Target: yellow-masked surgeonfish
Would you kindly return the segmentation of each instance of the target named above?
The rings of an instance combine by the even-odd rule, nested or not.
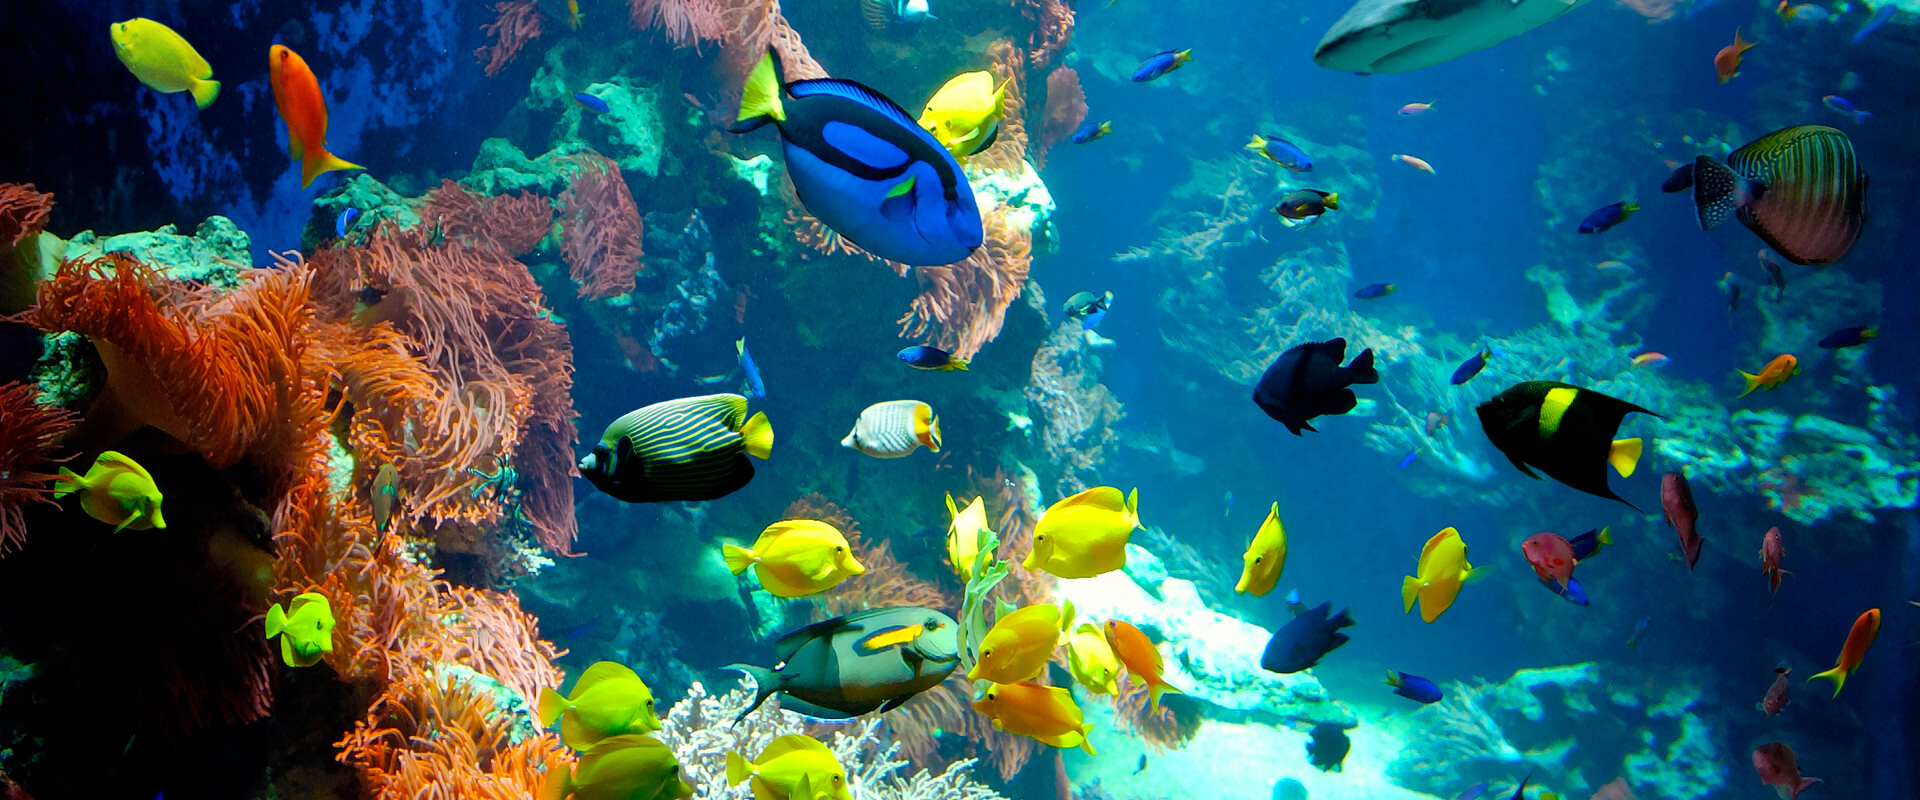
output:
[[[638,734],[626,734],[605,739],[583,754],[570,771],[562,767],[549,769],[537,800],[671,800],[693,797],[693,789],[681,778],[679,762],[671,749],[652,737]]]
[[[610,424],[593,451],[578,463],[579,472],[604,493],[629,503],[713,500],[745,487],[755,472],[746,455],[764,459],[770,455],[774,436],[763,412],[746,417],[747,398],[733,394],[718,394],[660,402],[631,412]]]
[[[140,530],[166,527],[161,508],[163,497],[150,474],[134,460],[116,451],[104,451],[84,477],[62,467],[54,482],[54,498],[60,498],[75,492],[80,493],[82,509],[90,516],[103,523],[115,525],[114,533],[130,528]]]
[[[1478,406],[1476,410],[1488,439],[1524,474],[1537,478],[1530,466],[1577,490],[1637,507],[1614,494],[1607,483],[1606,468],[1610,462],[1623,477],[1631,476],[1641,452],[1640,439],[1612,440],[1626,414],[1635,412],[1661,416],[1634,404],[1586,389],[1558,382],[1532,381],[1519,383]]]
[[[1695,159],[1691,176],[1698,221],[1707,230],[1735,217],[1784,257],[1800,265],[1835,263],[1845,255],[1863,231],[1867,214],[1865,199],[1868,177],[1858,163],[1852,144],[1844,132],[1827,126],[1801,125],[1772,132],[1728,154],[1725,164],[1705,154]],[[1668,181],[1676,192],[1686,187],[1680,172]]]
[[[959,666],[958,623],[940,610],[910,607],[893,607],[867,610],[815,623],[786,634],[774,644],[778,667],[771,669],[737,663],[727,668],[748,674],[757,686],[756,700],[735,719],[743,719],[775,692],[786,695],[781,707],[820,719],[847,719],[871,712],[892,710],[917,694],[940,684]]]
[[[962,261],[983,243],[983,224],[973,191],[954,156],[897,104],[875,90],[847,80],[821,79],[783,83],[777,57],[770,51],[749,75],[732,133],[746,133],[772,122],[781,132],[787,171],[805,208],[833,231],[874,256],[913,266],[940,266]]]
[[[563,696],[552,688],[543,688],[536,707],[542,728],[551,728],[557,721],[561,726],[562,739],[568,747],[583,751],[614,735],[651,733],[661,728],[650,687],[631,669],[617,662],[601,661],[593,664],[579,677],[570,695]]]

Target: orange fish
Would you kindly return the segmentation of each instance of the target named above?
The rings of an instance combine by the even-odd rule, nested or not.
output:
[[[1879,608],[1871,608],[1856,619],[1844,644],[1836,664],[1832,669],[1813,675],[1809,679],[1827,678],[1835,683],[1834,697],[1838,696],[1846,680],[1859,666],[1867,650],[1877,637],[1881,621],[1881,614]]]
[[[1770,391],[1788,379],[1799,373],[1796,357],[1790,354],[1783,354],[1770,361],[1758,375],[1740,372],[1746,383],[1746,388],[1739,397],[1744,398],[1756,390],[1763,389]]]
[[[1116,619],[1107,621],[1105,631],[1109,645],[1115,654],[1134,678],[1145,683],[1149,689],[1151,711],[1158,713],[1160,696],[1163,691],[1181,692],[1167,683],[1162,677],[1163,661],[1161,655],[1144,633],[1131,624]]]
[[[1430,174],[1436,174],[1434,169],[1429,163],[1422,159],[1414,156],[1403,154],[1392,154],[1391,159],[1403,163]]]
[[[1739,74],[1744,52],[1752,48],[1754,44],[1743,40],[1737,28],[1733,43],[1721,49],[1716,55],[1713,60],[1719,83],[1724,84]]]
[[[1759,556],[1762,562],[1762,571],[1768,580],[1771,592],[1777,594],[1782,576],[1788,573],[1781,569],[1779,564],[1785,553],[1780,529],[1776,525],[1765,534]]]
[[[328,152],[325,145],[328,116],[325,99],[314,75],[302,58],[287,47],[276,44],[271,47],[269,56],[271,83],[278,111],[288,128],[288,154],[302,164],[302,189],[307,188],[320,174],[335,170],[364,168],[339,158]]]

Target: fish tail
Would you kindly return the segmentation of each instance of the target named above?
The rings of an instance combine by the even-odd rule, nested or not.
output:
[[[1623,212],[1629,214],[1637,212],[1641,209],[1637,201],[1635,202],[1630,202],[1621,208]]]
[[[756,412],[740,430],[746,453],[762,460],[769,458],[774,441],[774,432],[764,412]]]
[[[1258,133],[1252,135],[1249,143],[1244,146],[1245,149],[1251,149],[1258,150],[1264,148],[1268,141]]]
[[[744,664],[734,664],[724,668],[739,672],[747,676],[755,685],[755,696],[753,702],[737,715],[732,723],[736,725],[760,706],[770,697],[778,691],[780,683],[778,678],[773,671],[762,667]]]
[[[1694,196],[1698,221],[1703,230],[1710,230],[1731,218],[1736,210],[1750,199],[1752,190],[1749,181],[1724,163],[1704,155],[1696,157],[1694,175]]]
[[[1191,61],[1191,48],[1179,51],[1175,55],[1175,66],[1181,65]]]
[[[1177,694],[1184,694],[1180,691],[1156,676],[1149,684],[1150,704],[1150,712],[1156,714],[1160,711],[1161,695],[1166,692],[1171,692]]]
[[[1613,540],[1610,534],[1610,526],[1601,529],[1597,537],[1600,544],[1609,546],[1613,544]]]
[[[916,438],[933,452],[940,452],[942,437],[938,419],[933,413],[930,406],[922,404],[916,408],[914,421]]]
[[[751,766],[745,757],[738,753],[730,751],[727,755],[726,762],[726,778],[729,786],[736,785],[747,780],[752,774]]]
[[[1112,130],[1112,126],[1111,121],[1103,121],[1098,128],[1099,132],[1103,135],[1111,134]]]
[[[557,757],[549,763],[545,777],[541,784],[536,800],[563,800],[573,791],[571,770],[564,760]]]
[[[743,88],[742,100],[734,124],[729,127],[729,131],[736,134],[750,132],[770,122],[784,122],[785,112],[780,98],[781,82],[780,66],[773,50],[769,49],[758,64],[751,71]]]
[[[1864,328],[1860,333],[1860,337],[1863,339],[1871,339],[1876,338],[1879,334],[1879,329],[1876,327]]]
[[[1418,596],[1422,583],[1418,578],[1406,575],[1403,579],[1402,591],[1403,603],[1403,613],[1411,611]]]
[[[1125,508],[1127,513],[1134,521],[1135,527],[1141,527],[1138,522],[1139,518],[1137,502],[1138,488],[1132,489],[1126,500]]]
[[[1339,194],[1336,192],[1326,195],[1323,199],[1323,203],[1326,208],[1335,210],[1339,210]],[[1390,284],[1389,291],[1392,291]]]
[[[566,698],[550,687],[542,689],[537,706],[537,715],[543,728],[551,728],[567,708],[568,702]]]
[[[943,369],[943,371],[969,371],[969,360],[956,358],[951,360]]]
[[[1834,668],[1810,676],[1808,680],[1810,682],[1816,679],[1830,679],[1834,684],[1833,696],[1837,699],[1851,670],[1837,664]]]
[[[59,471],[59,475],[55,478],[53,486],[53,497],[57,499],[85,488],[85,479],[70,469],[63,467]]]
[[[221,86],[220,82],[211,80],[200,79],[195,81],[189,89],[198,109],[206,109],[218,96]]]
[[[724,544],[723,549],[723,556],[727,567],[733,575],[741,575],[756,559],[754,552],[746,548],[731,544]]]
[[[285,629],[286,615],[284,608],[279,603],[274,603],[270,607],[265,619],[266,638],[271,638],[282,633]]]
[[[333,155],[322,146],[316,145],[305,150],[302,166],[302,189],[308,187],[318,177],[327,172],[338,170],[359,170],[365,168]]]
[[[1350,383],[1373,384],[1378,382],[1379,376],[1374,364],[1374,357],[1373,352],[1370,348],[1365,350],[1345,368],[1347,372]]]
[[[1743,398],[1749,395],[1760,387],[1761,383],[1761,378],[1756,375],[1738,371],[1745,381],[1746,388],[1738,398]]]
[[[1631,476],[1635,470],[1642,454],[1643,444],[1639,437],[1613,441],[1609,451],[1608,461],[1623,478]],[[1603,543],[1610,542],[1603,533]]]

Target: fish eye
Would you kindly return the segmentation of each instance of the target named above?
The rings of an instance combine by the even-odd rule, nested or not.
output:
[[[1420,0],[1416,5],[1416,11],[1419,16],[1426,17],[1430,12],[1430,4],[1429,0]]]

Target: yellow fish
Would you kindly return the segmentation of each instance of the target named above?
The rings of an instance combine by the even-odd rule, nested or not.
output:
[[[114,534],[126,529],[143,530],[166,527],[161,508],[163,497],[150,474],[140,465],[128,457],[115,451],[105,451],[100,454],[84,478],[63,466],[54,482],[54,497],[59,498],[75,492],[81,493],[81,507],[88,515],[101,522],[115,526]]]
[[[556,721],[560,723],[562,739],[570,747],[583,752],[610,737],[624,734],[649,733],[661,729],[650,688],[629,668],[616,662],[602,661],[591,665],[578,679],[570,696],[563,696],[551,688],[542,688],[537,707],[538,716],[543,728],[551,728]]]
[[[989,147],[997,137],[999,120],[1004,110],[1005,80],[995,87],[995,76],[989,71],[975,71],[960,74],[946,82],[928,102],[918,122],[957,158],[973,155]]]
[[[1256,533],[1243,556],[1243,572],[1235,589],[1236,593],[1251,593],[1257,596],[1264,596],[1272,590],[1283,572],[1287,553],[1287,545],[1284,527],[1278,515],[1278,502],[1272,505],[1269,515]]]
[[[277,603],[272,604],[265,619],[266,638],[280,637],[283,660],[288,666],[299,667],[312,666],[333,651],[332,634],[335,624],[328,598],[323,594],[308,592],[296,596],[287,610]]]
[[[1100,626],[1090,623],[1084,623],[1072,634],[1068,642],[1068,658],[1069,670],[1080,684],[1096,694],[1117,694],[1118,661]]]
[[[1140,526],[1137,510],[1137,489],[1123,497],[1115,487],[1095,487],[1061,500],[1050,507],[1035,528],[1033,548],[1023,562],[1025,569],[1041,569],[1062,578],[1088,578],[1123,568],[1126,563],[1126,547],[1132,530]]]
[[[1041,686],[1033,683],[989,684],[977,693],[972,705],[976,711],[989,718],[995,729],[1030,737],[1055,747],[1063,748],[1080,747],[1088,753],[1098,755],[1085,735],[1093,728],[1084,722],[1081,710],[1074,704],[1070,692],[1066,688]]]
[[[830,524],[814,520],[798,519],[778,522],[765,529],[751,549],[729,544],[723,546],[723,555],[728,568],[734,575],[739,575],[752,565],[763,587],[775,596],[789,598],[811,595],[833,588],[851,576],[864,574],[865,568],[854,556],[844,535]]]
[[[116,55],[143,84],[160,93],[190,92],[198,108],[203,109],[216,100],[221,83],[211,80],[211,66],[183,37],[163,24],[144,18],[136,18],[110,25],[110,34]]]
[[[607,738],[583,754],[571,770],[549,769],[538,794],[538,800],[563,800],[570,797],[580,800],[669,800],[693,797],[693,789],[681,779],[679,763],[671,749],[653,738],[636,733]]]
[[[969,582],[972,578],[972,570],[978,555],[981,541],[995,535],[988,527],[983,498],[977,497],[963,510],[958,510],[952,496],[949,492],[946,499],[951,518],[946,544],[950,560],[962,582]]]
[[[750,778],[755,800],[851,800],[844,769],[826,746],[811,737],[800,734],[790,734],[776,739],[751,763],[739,753],[730,752],[727,757],[727,784],[736,785]]]
[[[1426,542],[1417,564],[1417,575],[1404,577],[1402,590],[1404,610],[1410,612],[1418,600],[1423,620],[1430,624],[1449,607],[1455,599],[1463,582],[1472,569],[1466,558],[1467,548],[1456,529],[1448,527],[1435,534]]]
[[[969,680],[986,680],[998,683],[1017,683],[1037,678],[1044,669],[1061,638],[1061,612],[1058,607],[1045,603],[1037,603],[1000,616],[992,627],[981,639],[978,660],[967,676]]]

